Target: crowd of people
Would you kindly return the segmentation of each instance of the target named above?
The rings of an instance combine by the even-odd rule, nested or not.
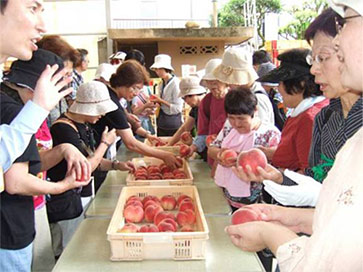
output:
[[[118,52],[110,56],[110,63],[100,63],[93,80],[86,82],[81,74],[87,70],[89,61],[87,49],[75,49],[61,37],[56,35],[44,35],[45,25],[42,16],[42,3],[37,1],[8,0],[0,2],[0,64],[10,57],[18,58],[2,76],[0,88],[1,117],[0,124],[0,180],[5,186],[0,195],[1,206],[0,271],[51,270],[65,247],[63,236],[71,235],[82,219],[84,210],[103,183],[108,171],[134,171],[135,166],[129,161],[117,161],[116,156],[118,148],[126,148],[142,155],[159,158],[172,168],[180,167],[176,154],[149,146],[143,141],[162,142],[164,136],[169,137],[168,146],[180,142],[183,133],[194,135],[187,158],[197,153],[209,164],[215,184],[221,188],[232,211],[247,207],[258,213],[261,220],[226,227],[226,232],[234,245],[246,251],[257,252],[267,271],[271,269],[271,254],[277,258],[279,271],[363,271],[363,259],[361,255],[363,220],[358,216],[363,206],[362,148],[363,36],[363,2],[356,0],[336,0],[311,23],[304,35],[312,49],[295,48],[280,54],[278,68],[273,64],[266,51],[260,50],[253,53],[234,47],[226,49],[221,59],[210,59],[206,64],[203,77],[193,75],[179,79],[174,73],[171,56],[159,53],[150,68],[161,80],[155,89],[149,88],[150,77],[143,53],[134,49],[126,53]],[[268,161],[266,168],[237,167],[235,161],[224,161],[223,152],[230,150],[240,153],[256,147],[264,153]],[[183,114],[186,105],[191,108],[185,120]],[[214,137],[209,145],[207,140],[210,136]]]

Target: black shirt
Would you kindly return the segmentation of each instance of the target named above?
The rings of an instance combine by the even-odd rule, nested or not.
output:
[[[53,143],[53,147],[57,146],[64,143],[68,143],[74,146],[87,158],[93,150],[92,135],[92,128],[88,127],[88,125],[80,123],[73,121],[69,121],[77,128],[78,132],[72,127],[68,124],[59,122],[60,123],[54,123],[50,129],[52,137]],[[52,168],[47,171],[47,175],[52,181],[56,182],[64,179],[67,171],[67,162],[63,159],[62,161]],[[91,195],[91,182],[88,185],[82,188],[82,196],[87,196]],[[64,114],[59,118],[63,119],[67,119]]]
[[[197,106],[195,107],[194,107],[190,110],[189,115],[190,117],[194,118],[195,122],[194,123],[195,125],[193,126],[197,127],[198,121],[198,106]]]
[[[109,130],[115,128],[116,130],[121,129],[125,129],[129,128],[129,125],[127,121],[127,117],[125,112],[119,101],[120,100],[117,96],[115,92],[113,91],[108,87],[109,94],[112,101],[116,104],[118,108],[114,111],[108,113],[99,120],[93,127],[94,128],[96,132],[95,134],[95,138],[97,145],[100,143],[101,137],[104,130],[107,125]]]
[[[16,195],[18,194],[11,195],[4,191],[0,195],[1,231],[0,248],[16,250],[24,248],[30,244],[34,239],[35,235],[34,216],[34,206],[32,196]],[[27,148],[21,156],[16,159],[14,163],[29,162],[29,173],[35,175],[40,172],[41,164],[35,138],[33,135]],[[10,124],[12,121],[20,111],[23,105],[5,94],[1,93],[0,101],[1,107],[1,124]],[[16,144],[16,140],[14,138],[14,144]],[[4,85],[2,85],[2,89],[4,89]]]

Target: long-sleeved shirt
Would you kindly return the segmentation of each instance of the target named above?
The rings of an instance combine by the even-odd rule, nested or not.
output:
[[[363,260],[362,256],[363,240],[363,217],[360,216],[363,208],[363,173],[362,169],[363,153],[363,128],[360,128],[346,143],[337,154],[334,165],[329,172],[327,177],[322,186],[317,205],[315,209],[312,227],[312,235],[309,237],[303,236],[292,240],[278,247],[276,256],[278,261],[281,272],[306,271],[329,271],[333,272],[350,271],[363,271]]]
[[[166,84],[163,88],[160,93],[160,97],[164,100],[170,103],[170,107],[167,106],[163,104],[162,103],[161,108],[165,114],[170,115],[174,115],[182,112],[183,107],[184,103],[183,99],[179,97],[180,91],[179,86],[180,80],[175,76],[173,76]]]

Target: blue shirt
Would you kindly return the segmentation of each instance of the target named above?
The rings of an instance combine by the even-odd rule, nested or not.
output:
[[[2,166],[4,173],[10,168],[15,159],[22,155],[28,145],[33,134],[35,134],[44,120],[45,120],[49,112],[31,101],[28,101],[17,116],[9,125],[5,124],[0,125],[0,165]]]

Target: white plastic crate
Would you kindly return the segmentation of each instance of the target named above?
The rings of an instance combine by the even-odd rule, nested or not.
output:
[[[146,259],[161,259],[190,260],[205,259],[206,242],[209,238],[209,231],[202,208],[198,192],[195,186],[158,186],[146,187],[137,186],[133,187],[124,187],[122,191],[107,231],[107,238],[110,242],[111,250],[111,261],[138,261]],[[160,198],[168,194],[178,197],[182,194],[190,196],[194,200],[196,217],[195,232],[167,232],[145,233],[121,233],[117,232],[125,223],[123,212],[126,201],[130,196],[135,195],[142,198],[148,195],[154,195]]]

